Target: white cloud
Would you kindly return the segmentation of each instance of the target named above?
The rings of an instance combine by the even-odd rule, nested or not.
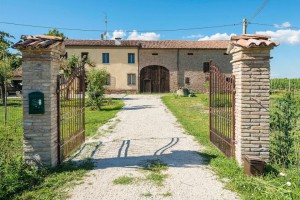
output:
[[[206,40],[229,40],[231,36],[235,36],[237,34],[232,33],[229,35],[226,33],[216,33],[216,34],[209,36],[205,36],[199,39],[199,41]]]
[[[195,34],[191,35],[182,37],[185,38],[190,38],[188,39],[195,38],[200,38],[205,37],[203,35],[199,34]]]
[[[160,38],[160,34],[158,34],[153,32],[141,33],[136,32],[138,31],[134,31],[130,33],[127,39],[128,40],[159,40]]]
[[[265,35],[271,36],[271,40],[291,45],[299,45],[300,43],[300,30],[294,30],[289,29],[285,30],[269,31],[259,31],[255,33]]]
[[[279,29],[282,28],[287,28],[291,27],[291,24],[288,22],[283,22],[285,23],[280,24],[282,25],[274,24],[274,27]]]
[[[120,38],[124,39],[125,35],[126,37],[126,32],[122,30],[117,30],[113,31],[113,36],[110,38],[113,40],[116,38]]]

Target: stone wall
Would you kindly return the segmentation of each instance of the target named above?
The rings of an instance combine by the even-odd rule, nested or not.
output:
[[[232,56],[224,55],[225,50],[196,50],[178,49],[180,50],[172,49],[139,49],[139,73],[142,68],[149,66],[154,65],[162,66],[166,68],[170,71],[170,91],[172,92],[176,91],[180,87],[186,87],[195,91],[200,92],[207,92],[206,80],[208,77],[208,73],[203,73],[203,63],[212,60],[217,64],[224,73],[231,73],[232,69],[232,66],[230,62]],[[186,85],[185,79],[190,78],[190,83]],[[156,52],[159,55],[151,55]],[[187,55],[192,54],[194,55]]]
[[[56,92],[57,86],[57,76],[59,72],[60,61],[59,59],[63,49],[62,44],[54,49],[40,49],[24,50],[22,51],[23,59],[22,67],[23,71],[23,117],[24,139],[23,143],[24,151],[24,159],[29,163],[53,166],[57,165],[58,160],[57,149],[57,96]],[[45,113],[43,114],[29,114],[29,101],[28,97],[29,93],[38,91],[44,93]]]
[[[169,49],[171,50],[153,49],[140,49],[139,52],[139,75],[141,71],[144,67],[145,67],[153,65],[162,66],[168,69],[170,73],[170,90],[173,92],[177,90],[178,86],[178,67],[177,63],[178,61],[177,54],[177,50]],[[151,55],[153,54],[158,54],[156,55]]]

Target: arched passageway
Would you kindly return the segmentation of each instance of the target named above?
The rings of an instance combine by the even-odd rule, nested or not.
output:
[[[140,92],[149,93],[165,93],[170,91],[170,74],[168,69],[162,66],[148,66],[144,68],[143,68],[140,73]]]

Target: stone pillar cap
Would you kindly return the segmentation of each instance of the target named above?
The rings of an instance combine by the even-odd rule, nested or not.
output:
[[[21,50],[31,49],[29,50],[38,49],[51,49],[63,43],[64,39],[60,37],[44,35],[30,36],[21,35],[21,40],[12,46],[12,48],[13,48]]]
[[[242,34],[244,35],[237,36],[233,36],[232,35],[231,40],[227,49],[227,53],[229,54],[231,50],[232,50],[234,46],[238,46],[244,48],[266,47],[274,47],[279,45],[279,43],[274,41],[271,41],[270,38],[271,38],[270,36],[254,34]]]

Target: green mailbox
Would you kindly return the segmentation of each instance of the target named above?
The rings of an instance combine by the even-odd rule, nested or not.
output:
[[[45,113],[44,102],[44,94],[40,92],[33,92],[29,94],[29,114],[43,114]]]

